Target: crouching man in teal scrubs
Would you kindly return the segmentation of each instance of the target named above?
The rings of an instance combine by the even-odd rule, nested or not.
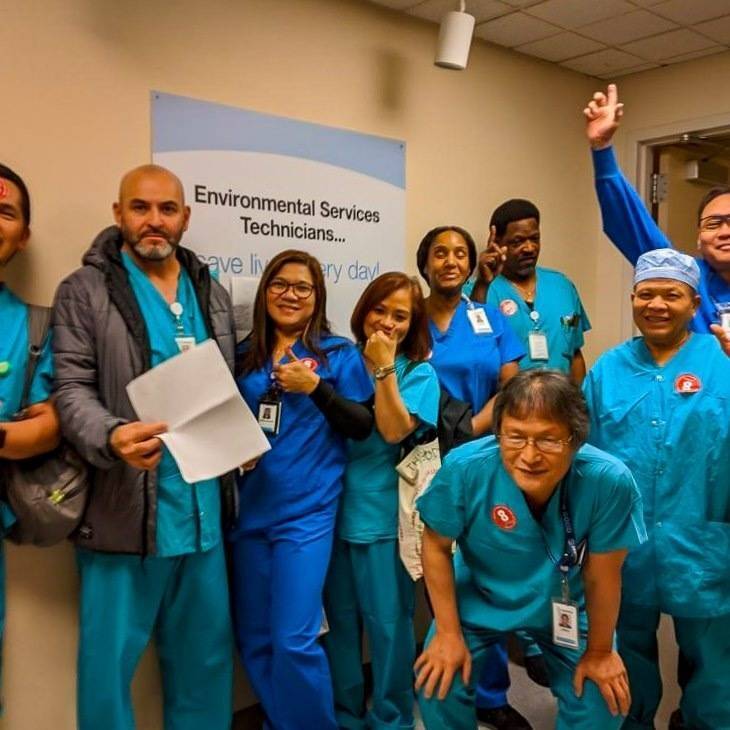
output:
[[[192,251],[178,245],[190,219],[180,180],[164,168],[147,164],[124,175],[114,211],[117,224],[102,231],[84,256],[82,267],[63,281],[56,295],[54,341],[58,409],[64,433],[95,470],[84,519],[75,537],[81,581],[78,669],[78,730],[133,730],[135,726],[129,686],[145,647],[154,635],[161,664],[165,730],[229,730],[232,716],[231,699],[233,646],[221,521],[222,496],[233,494],[231,475],[190,484],[184,481],[174,459],[158,437],[166,424],[140,422],[130,404],[125,387],[134,378],[201,341],[213,337],[232,370],[234,353],[233,321],[230,298]]]
[[[505,633],[527,629],[544,652],[553,694],[558,700],[557,730],[611,730],[619,728],[631,702],[626,670],[613,645],[621,592],[621,568],[627,552],[645,540],[640,494],[628,469],[612,456],[584,444],[588,431],[588,413],[581,392],[563,373],[537,369],[516,375],[498,395],[494,409],[495,436],[477,440],[452,451],[417,505],[425,525],[423,548],[424,573],[436,616],[424,651],[415,664],[421,713],[428,730],[474,730],[477,724],[472,677],[479,677],[486,651]],[[452,541],[459,547],[452,562]]]
[[[661,612],[672,616],[677,642],[681,653],[682,725],[693,730],[730,730],[730,378],[730,361],[712,335],[689,331],[700,303],[701,271],[694,258],[670,249],[659,249],[641,254],[636,263],[632,300],[634,321],[642,334],[605,353],[591,370],[583,386],[591,413],[590,443],[602,448],[609,448],[631,468],[641,492],[649,541],[629,556],[623,571],[624,590],[617,630],[618,647],[630,676],[633,698],[624,730],[654,729],[654,717],[663,694],[658,662],[657,630]]]

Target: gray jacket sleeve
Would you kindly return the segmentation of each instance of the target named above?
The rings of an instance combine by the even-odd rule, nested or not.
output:
[[[94,312],[86,289],[80,281],[75,283],[72,277],[62,282],[57,291],[53,307],[55,383],[55,404],[59,414],[63,434],[86,461],[101,469],[110,469],[118,460],[109,447],[108,440],[111,430],[128,420],[114,415],[100,402],[99,393]]]

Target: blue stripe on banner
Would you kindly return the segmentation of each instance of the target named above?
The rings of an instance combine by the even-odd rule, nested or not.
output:
[[[152,119],[153,153],[195,150],[230,150],[251,151],[284,155],[314,160],[359,172],[405,189],[405,146],[404,142],[237,108],[154,91],[152,95]]]

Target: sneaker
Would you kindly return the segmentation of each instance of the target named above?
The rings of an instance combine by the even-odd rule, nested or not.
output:
[[[678,708],[671,714],[669,722],[668,730],[687,730],[687,729],[683,722],[683,717],[680,709]]]
[[[508,704],[503,706],[495,708],[477,708],[477,718],[481,724],[485,724],[494,730],[532,730],[531,723],[515,709]]]
[[[545,659],[542,653],[534,656],[525,656],[524,661],[524,665],[529,678],[535,683],[543,687],[550,688],[550,680]]]

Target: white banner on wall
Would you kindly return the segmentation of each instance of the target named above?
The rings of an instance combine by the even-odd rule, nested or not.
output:
[[[242,304],[246,300],[269,259],[285,248],[303,249],[315,255],[321,263],[327,286],[329,317],[336,332],[349,335],[349,320],[354,304],[367,283],[383,272],[404,269],[405,235],[405,146],[402,142],[181,97],[152,92],[153,160],[180,176],[191,211],[190,227],[182,242],[197,253]]]

